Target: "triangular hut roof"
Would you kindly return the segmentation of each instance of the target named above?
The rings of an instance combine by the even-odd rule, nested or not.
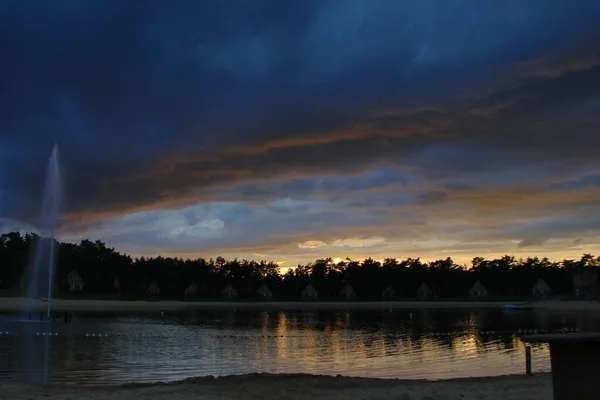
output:
[[[573,280],[574,286],[596,286],[598,279],[598,272],[596,269],[588,268],[583,268],[574,272],[573,276]]]
[[[160,288],[158,284],[154,281],[148,286],[146,293],[148,295],[152,296],[156,296],[160,294]]]
[[[396,289],[391,285],[389,285],[383,289],[381,295],[385,298],[389,298],[395,296],[396,292]]]
[[[424,296],[430,296],[432,293],[431,289],[428,286],[425,282],[422,282],[420,286],[417,291],[418,294]]]
[[[78,270],[74,270],[76,269],[70,271],[67,278],[69,282],[69,284],[78,283],[83,285],[85,283],[84,282],[80,275],[78,271]]]
[[[197,293],[198,288],[195,282],[192,281],[185,290],[184,292],[184,296],[188,297],[192,297],[196,295]]]
[[[480,281],[479,280],[474,283],[469,292],[472,297],[480,297],[485,296],[487,295],[487,291]]]
[[[312,285],[313,284],[308,284],[303,290],[301,293],[302,297],[314,297],[318,296],[318,292],[317,291]]]
[[[350,284],[346,284],[342,289],[340,292],[340,295],[343,296],[347,297],[351,297],[356,295],[356,291],[354,289]]]
[[[262,284],[256,293],[261,296],[266,297],[271,297],[273,293],[272,292],[269,287],[265,284]]]
[[[235,296],[237,295],[237,291],[233,286],[232,284],[228,284],[222,289],[221,294],[224,295]]]
[[[85,284],[83,280],[79,274],[77,270],[71,270],[68,275],[67,278],[67,282],[69,291],[72,292],[83,291],[85,287]]]
[[[532,292],[534,295],[539,294],[548,294],[552,292],[552,290],[550,286],[546,283],[544,279],[540,278],[539,278],[534,285],[532,289]]]

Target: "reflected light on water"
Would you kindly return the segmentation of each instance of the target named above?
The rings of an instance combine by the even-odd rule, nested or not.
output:
[[[473,335],[463,338],[458,338],[453,341],[453,348],[454,350],[453,355],[460,355],[463,359],[475,358],[477,357],[479,348],[480,347],[477,338]]]
[[[431,310],[361,311],[223,311],[205,310],[164,317],[157,315],[75,315],[71,324],[55,324],[57,337],[53,337],[50,358],[52,373],[50,377],[54,382],[80,385],[116,384],[128,382],[172,381],[193,376],[238,374],[257,372],[284,373],[304,373],[385,378],[438,379],[524,373],[525,347],[514,333],[517,328],[534,329],[535,318],[509,318],[494,310],[482,313],[477,310]],[[26,338],[0,334],[0,379],[16,379],[19,353],[15,349]],[[541,345],[532,347],[534,372],[550,370],[548,347]],[[545,316],[541,322],[556,329],[578,325],[578,318]],[[0,332],[24,329],[22,325],[0,321]],[[89,332],[105,333],[107,337],[84,337]]]

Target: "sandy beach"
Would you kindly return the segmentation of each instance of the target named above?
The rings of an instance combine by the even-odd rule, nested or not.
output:
[[[383,380],[373,379],[303,375],[281,375],[255,374],[214,378],[210,377],[194,378],[167,384],[139,385],[127,385],[118,387],[88,388],[64,387],[32,387],[16,384],[4,384],[0,386],[0,399],[23,400],[33,400],[45,398],[60,400],[101,400],[168,399],[179,400],[188,399],[219,400],[234,399],[263,400],[310,399],[345,400],[350,399],[415,400],[545,400],[552,399],[551,375],[546,373],[529,376],[510,376],[486,378],[433,381]]]
[[[402,309],[425,308],[500,308],[508,302],[484,301],[356,301],[319,301],[313,302],[291,301],[208,301],[133,301],[54,299],[51,307],[57,311],[168,311],[192,309],[246,309],[285,310],[300,309],[304,310],[367,309]],[[569,301],[549,300],[526,304],[529,308],[558,311],[600,311],[600,302],[594,301]],[[15,311],[23,309],[26,305],[43,310],[47,310],[47,302],[42,300],[35,300],[13,297],[0,298],[0,311]]]

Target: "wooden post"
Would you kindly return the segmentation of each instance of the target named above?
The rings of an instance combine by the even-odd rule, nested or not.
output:
[[[527,375],[531,375],[532,373],[532,365],[531,348],[530,346],[526,346],[525,348],[526,362],[526,373]]]
[[[600,358],[600,334],[593,332],[574,334],[549,334],[526,336],[522,337],[521,341],[532,343],[549,343],[552,375],[553,392],[555,400],[597,400],[600,392],[600,370],[598,362]]]

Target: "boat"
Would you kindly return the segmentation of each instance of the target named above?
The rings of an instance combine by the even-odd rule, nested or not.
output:
[[[517,312],[531,311],[535,308],[531,306],[524,304],[506,304],[502,306],[502,309],[503,313],[511,314]]]

